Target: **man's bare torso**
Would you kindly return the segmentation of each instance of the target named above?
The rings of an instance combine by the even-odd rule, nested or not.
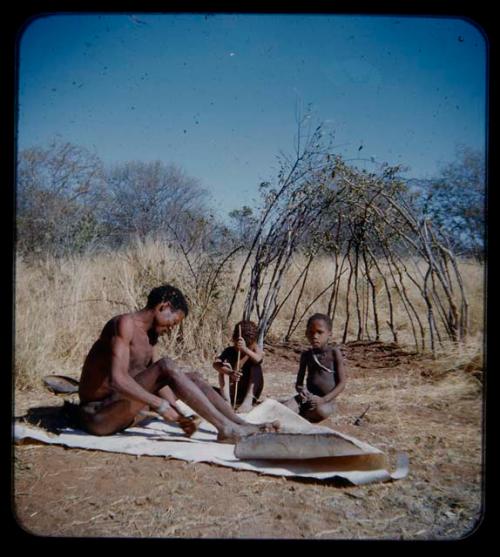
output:
[[[121,319],[134,319],[132,314],[126,314],[117,316],[108,321],[104,327],[98,340],[94,343],[85,360],[80,380],[79,394],[81,402],[99,401],[104,399],[113,393],[111,386],[112,341],[114,337],[118,335],[118,327]],[[152,363],[153,353],[153,344],[145,331],[138,326],[134,326],[132,339],[130,346],[129,374],[133,377],[147,368]]]

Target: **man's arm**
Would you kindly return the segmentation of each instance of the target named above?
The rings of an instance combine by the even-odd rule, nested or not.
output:
[[[332,351],[334,367],[337,371],[338,382],[333,390],[328,393],[322,397],[322,402],[327,403],[332,401],[345,389],[347,377],[343,359],[342,354],[338,348],[333,348]]]

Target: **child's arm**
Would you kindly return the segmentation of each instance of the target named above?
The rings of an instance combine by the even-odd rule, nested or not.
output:
[[[231,375],[233,371],[231,364],[226,360],[221,360],[220,358],[216,358],[212,364],[214,369],[220,373],[227,375]]]
[[[296,380],[295,388],[298,393],[302,393],[306,390],[303,385],[307,366],[307,361],[306,352],[303,352],[301,355],[299,367]]]
[[[220,391],[223,397],[226,401],[230,403],[230,389],[229,380],[226,381],[226,376],[223,372],[219,372],[218,376],[219,380],[219,385]]]
[[[218,372],[218,380],[219,384],[220,392],[223,398],[230,404],[230,384],[229,377],[226,381],[226,376],[230,377],[234,373],[233,369],[231,365],[224,356],[224,352],[220,356],[215,359],[212,365],[214,369]]]
[[[238,338],[234,345],[237,350],[244,355],[248,356],[251,361],[256,364],[261,364],[264,356],[264,352],[256,343],[250,346],[252,347],[247,346],[245,341],[242,336]]]
[[[332,402],[345,388],[346,384],[347,376],[343,360],[342,354],[338,348],[332,348],[333,355],[333,359],[334,367],[337,371],[338,382],[333,390],[328,393],[322,397],[322,402],[327,403]]]
[[[242,374],[241,372],[234,369],[229,361],[225,357],[224,359],[224,352],[221,356],[215,359],[212,365],[215,370],[219,372],[219,383],[222,389],[223,384],[222,379],[223,381],[225,375],[229,376],[231,381],[236,381],[240,379]]]

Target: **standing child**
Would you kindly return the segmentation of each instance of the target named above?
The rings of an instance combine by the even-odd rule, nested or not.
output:
[[[298,394],[284,403],[290,408],[311,422],[319,422],[327,418],[335,410],[334,399],[344,390],[346,382],[346,375],[342,355],[339,349],[329,345],[332,329],[331,319],[327,315],[316,313],[309,318],[306,329],[306,337],[311,345],[310,349],[302,352],[295,386]],[[307,371],[306,386],[304,386],[304,379]]]
[[[240,321],[234,328],[232,337],[233,345],[226,347],[213,363],[213,367],[218,371],[220,392],[226,401],[233,405],[236,395],[236,405],[239,405],[239,412],[245,413],[250,411],[262,392],[264,383],[261,364],[263,360],[264,352],[257,344],[258,332],[257,325],[251,321]],[[239,353],[239,369],[237,369],[238,359]]]

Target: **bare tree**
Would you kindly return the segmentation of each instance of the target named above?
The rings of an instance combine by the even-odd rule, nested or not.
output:
[[[24,253],[47,251],[57,254],[84,249],[100,238],[103,231],[96,214],[104,199],[104,185],[102,165],[98,157],[82,147],[70,143],[54,142],[47,148],[33,148],[22,151],[19,156],[17,171],[17,248]]]
[[[232,210],[229,214],[230,220],[231,218],[234,224],[232,228],[234,233],[236,242],[240,244],[245,244],[253,237],[255,228],[258,223],[258,218],[254,213],[253,209],[245,205],[240,209]]]
[[[457,148],[455,161],[446,164],[435,178],[426,181],[422,181],[418,184],[422,193],[421,200],[422,209],[427,219],[432,220],[434,228],[443,230],[447,235],[455,252],[473,256],[479,259],[484,257],[486,173],[485,157],[483,153],[465,146],[461,146]]]
[[[167,165],[159,161],[145,163],[136,161],[124,163],[116,166],[107,172],[108,194],[108,205],[105,219],[110,229],[123,241],[131,235],[136,235],[143,239],[148,236],[157,236],[168,237],[172,231],[180,238],[187,233],[193,219],[202,218],[206,213],[205,203],[206,193],[201,187],[198,180],[189,176],[177,166],[172,164]]]

